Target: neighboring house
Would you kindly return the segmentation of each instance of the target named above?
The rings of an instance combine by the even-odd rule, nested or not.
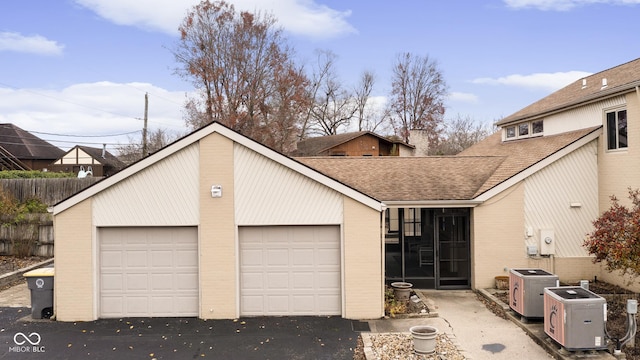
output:
[[[64,151],[13,124],[8,123],[0,124],[0,170],[41,170],[45,169],[55,160],[64,154]]]
[[[304,140],[297,143],[297,150],[294,156],[412,156],[415,146],[406,144],[401,141],[397,141],[391,140],[368,131],[360,131],[335,135],[315,137]]]
[[[124,164],[116,157],[104,149],[82,146],[77,145],[71,149],[55,161],[49,168],[50,171],[61,172],[73,172],[78,174],[81,170],[87,172],[91,168],[92,175],[97,177],[110,176],[124,167]]]
[[[208,319],[232,319],[240,316],[285,315],[334,315],[356,319],[378,318],[384,315],[381,223],[382,203],[233,131],[218,123],[213,123],[192,133],[54,206],[55,252],[55,313],[59,321],[77,321],[116,317],[193,316]]]
[[[506,275],[509,268],[542,268],[557,274],[562,281],[592,280],[596,277],[617,284],[623,284],[621,278],[604,270],[602,266],[593,263],[582,244],[598,215],[609,207],[611,194],[625,200],[629,189],[640,187],[640,174],[637,170],[640,157],[640,58],[579,80],[498,122],[500,131],[454,157],[364,159],[302,158],[298,160],[383,202],[388,207],[385,217],[385,272],[387,281],[409,281],[420,287],[437,288],[484,288],[494,286],[494,276]]]

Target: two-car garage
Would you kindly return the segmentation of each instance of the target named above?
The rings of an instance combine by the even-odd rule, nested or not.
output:
[[[217,123],[212,123],[63,201],[53,206],[56,273],[54,281],[54,311],[59,321],[87,321],[102,318],[127,317],[197,317],[205,319],[232,319],[244,316],[281,316],[294,315],[341,316],[354,319],[374,318],[384,315],[383,290],[382,203],[296,161],[261,145]]]

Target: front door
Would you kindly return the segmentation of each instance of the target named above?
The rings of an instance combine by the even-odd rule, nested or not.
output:
[[[469,217],[464,214],[453,214],[436,215],[436,227],[435,231],[437,247],[437,275],[436,282],[438,288],[468,288],[470,285],[470,248],[469,240],[470,236],[469,225]]]

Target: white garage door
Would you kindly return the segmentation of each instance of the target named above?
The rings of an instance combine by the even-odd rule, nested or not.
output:
[[[99,264],[100,268],[100,318],[120,317],[165,317],[198,316],[198,264],[197,227],[165,227],[143,228],[99,228],[98,239],[100,250]]]
[[[276,315],[341,315],[340,237],[339,226],[275,226],[273,227],[243,227],[239,229],[240,255],[240,284],[241,300],[240,311],[243,316]]]

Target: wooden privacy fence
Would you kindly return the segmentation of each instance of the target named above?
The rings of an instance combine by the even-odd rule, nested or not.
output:
[[[0,226],[0,255],[13,255],[21,257],[32,256],[53,257],[54,239],[53,223],[51,214],[26,214],[24,220],[17,223],[6,223]]]
[[[0,229],[0,255],[33,256],[52,257],[54,253],[54,236],[52,214],[27,214],[20,221],[16,222],[11,219],[2,219]],[[98,177],[88,177],[86,178],[59,178],[45,179],[41,178],[27,179],[0,179],[0,187],[6,192],[11,194],[20,202],[33,198],[37,198],[41,201],[51,206],[71,196],[102,179]]]
[[[40,178],[18,179],[0,179],[0,185],[4,191],[12,194],[18,201],[22,202],[28,199],[35,197],[50,206],[73,195],[91,185],[101,180],[101,177],[88,177],[84,178]]]

